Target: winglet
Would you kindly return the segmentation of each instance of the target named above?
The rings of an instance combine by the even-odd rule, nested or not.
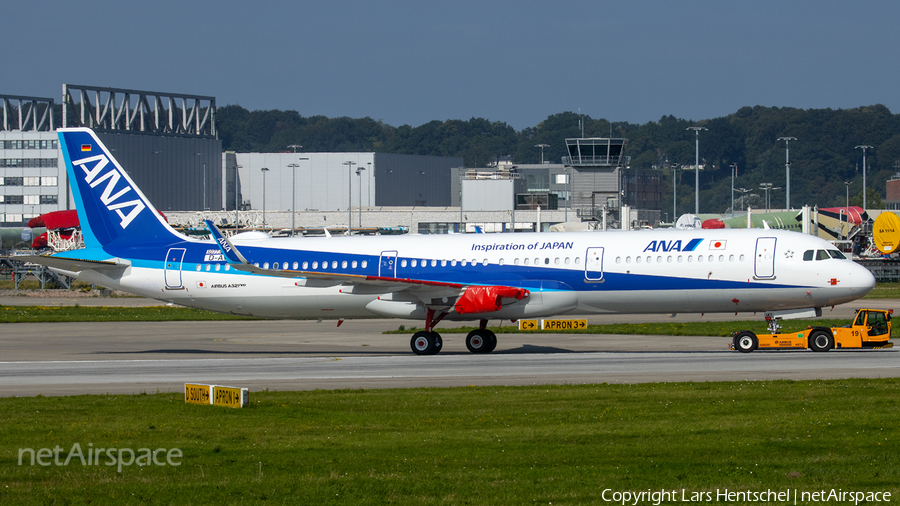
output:
[[[220,250],[230,264],[250,264],[244,257],[213,223],[211,220],[203,220],[215,240]]]

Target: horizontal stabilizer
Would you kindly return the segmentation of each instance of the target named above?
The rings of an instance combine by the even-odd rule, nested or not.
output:
[[[130,266],[130,262],[121,259],[102,261],[61,257],[50,255],[16,255],[11,259],[28,262],[73,272],[78,272],[86,270],[93,270],[98,271],[107,270],[124,269]]]

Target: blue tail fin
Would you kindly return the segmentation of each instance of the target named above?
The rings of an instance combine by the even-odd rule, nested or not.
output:
[[[58,129],[61,150],[64,157],[70,186],[73,193],[86,247],[121,246],[133,246],[152,243],[168,243],[182,239],[166,223],[91,129],[82,128]]]

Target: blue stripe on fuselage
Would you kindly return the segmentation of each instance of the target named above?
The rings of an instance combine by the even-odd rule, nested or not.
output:
[[[410,267],[411,257],[398,257],[395,277],[402,279],[465,284],[513,286],[533,290],[620,291],[762,288],[767,289],[796,287],[792,285],[749,282],[629,273],[604,272],[604,283],[588,282],[583,269],[568,269],[540,266],[505,265],[473,263],[441,266],[442,259],[435,259],[439,264],[432,267],[428,258],[425,266]],[[338,253],[312,250],[291,250],[246,246],[238,246],[249,262],[261,265],[279,263],[279,270],[302,270],[327,274],[334,273],[379,276],[379,255]],[[216,243],[179,242],[162,247],[106,248],[109,255],[131,260],[133,266],[158,269],[163,269],[165,256],[169,248],[186,248],[182,271],[204,271],[208,263],[214,271],[216,263],[225,267],[226,262],[205,261],[207,251],[218,250]],[[223,272],[231,275],[254,276],[260,275],[233,270]],[[687,245],[695,248],[703,239],[696,239]],[[405,268],[399,264],[404,260],[408,261]],[[357,268],[351,268],[353,260],[357,262]],[[322,269],[323,263],[328,263],[328,268]],[[109,258],[96,255],[98,260]],[[307,268],[303,269],[303,262],[308,262]],[[311,268],[314,261],[317,265],[316,269]],[[364,269],[362,261],[368,262]],[[421,263],[422,257],[415,257]],[[331,266],[336,262],[337,268]]]

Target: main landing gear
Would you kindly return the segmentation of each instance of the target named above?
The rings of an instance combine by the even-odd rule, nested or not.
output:
[[[435,310],[428,309],[426,317],[425,330],[418,331],[411,338],[410,345],[413,352],[418,355],[433,355],[440,352],[443,344],[441,335],[432,329],[449,313],[442,312],[435,318]],[[497,340],[495,333],[487,329],[487,319],[479,320],[479,328],[468,333],[466,337],[466,348],[473,353],[490,353],[496,348]]]
[[[487,320],[480,320],[479,328],[468,333],[466,337],[466,346],[469,351],[473,353],[489,353],[493,351],[497,344],[497,339],[496,334],[486,328]]]

